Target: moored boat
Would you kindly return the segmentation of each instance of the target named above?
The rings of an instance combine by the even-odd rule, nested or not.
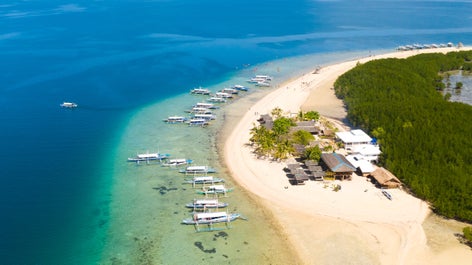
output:
[[[170,124],[181,123],[183,123],[187,121],[188,119],[186,117],[180,116],[170,116],[166,119],[164,119],[164,121]]]
[[[231,94],[235,94],[235,95],[239,93],[239,90],[238,90],[234,88],[223,88],[220,92]]]
[[[60,104],[60,107],[65,108],[77,108],[78,106],[78,104],[71,102],[62,102],[64,103]]]
[[[208,195],[209,194],[213,194],[215,195],[222,194],[226,195],[226,193],[233,191],[233,188],[227,188],[223,185],[210,185],[212,186],[202,187],[202,190],[197,191],[198,194]]]
[[[256,86],[263,87],[269,87],[272,85],[268,82],[266,81],[260,81],[262,82],[258,82],[257,81]]]
[[[189,166],[179,171],[181,173],[194,175],[211,173],[215,173],[216,171],[216,170],[207,166]]]
[[[209,224],[220,223],[231,222],[241,217],[242,216],[238,213],[216,212],[212,212],[208,213],[194,213],[192,217],[187,219],[182,220],[182,224],[196,225],[201,224]]]
[[[198,119],[203,119],[207,121],[214,120],[216,119],[216,116],[212,114],[196,114],[191,118]]]
[[[233,95],[229,93],[223,92],[216,92],[215,95],[215,97],[221,97],[219,98],[229,99],[233,98]]]
[[[199,176],[195,177],[190,180],[185,181],[185,183],[196,185],[194,184],[211,184],[224,182],[224,180],[220,178],[218,178],[211,176]]]
[[[154,161],[156,160],[161,161],[169,158],[170,156],[169,154],[153,153],[145,153],[143,154],[137,154],[137,156],[128,158],[128,162],[137,162],[135,163],[144,162]]]
[[[199,118],[193,118],[189,120],[188,123],[189,126],[199,126],[203,127],[208,125],[210,123],[207,120]]]
[[[208,89],[206,89],[199,87],[200,88],[195,88],[191,90],[192,95],[193,94],[204,95],[208,95],[212,92]]]
[[[220,202],[216,199],[196,199],[191,203],[189,203],[184,206],[188,208],[199,209],[206,209],[223,208],[227,207],[229,205],[228,203]]]
[[[183,159],[170,159],[166,161],[166,162],[161,165],[163,166],[170,167],[174,167],[178,166],[191,164],[194,161],[190,159],[185,159],[181,158]]]
[[[207,101],[217,103],[226,103],[226,99],[219,97],[209,97],[211,98],[207,99]]]
[[[213,109],[217,109],[218,107],[211,103],[199,102],[197,103],[192,107],[202,108]]]
[[[246,91],[250,90],[248,88],[241,85],[236,85],[232,86],[232,88],[240,91]]]

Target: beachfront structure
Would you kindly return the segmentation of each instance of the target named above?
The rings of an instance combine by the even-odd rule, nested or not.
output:
[[[369,175],[371,173],[375,170],[374,166],[370,161],[366,160],[361,156],[357,155],[350,155],[346,156],[346,158],[357,170],[360,175],[365,176]]]
[[[377,163],[379,158],[379,156],[381,153],[379,145],[367,144],[363,144],[365,145],[359,145],[352,147],[351,152],[351,154],[356,154],[356,155],[364,160],[368,161],[372,163]]]
[[[268,114],[264,114],[260,116],[260,117],[257,121],[262,125],[260,126],[264,126],[266,129],[271,130],[273,126],[273,118]]]
[[[346,179],[350,180],[352,175],[356,170],[356,169],[342,154],[336,153],[322,153],[321,156],[321,160],[328,169],[330,171],[333,173],[335,178],[337,179],[344,180]]]
[[[336,132],[335,134],[336,138],[342,142],[347,150],[353,150],[351,149],[355,146],[362,145],[367,145],[372,143],[372,138],[363,131],[359,129],[355,129],[357,130],[353,130],[344,132]]]
[[[290,132],[294,132],[302,130],[306,131],[313,135],[315,135],[319,134],[320,130],[315,121],[301,121],[296,123],[296,126],[290,128]]]
[[[386,169],[382,167],[378,167],[377,169],[370,174],[369,175],[374,181],[377,184],[382,188],[397,188],[401,186],[401,181],[394,175],[389,171]]]

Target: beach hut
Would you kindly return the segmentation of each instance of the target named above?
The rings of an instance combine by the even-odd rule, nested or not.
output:
[[[378,167],[377,169],[372,172],[369,176],[373,178],[378,185],[383,188],[397,188],[401,186],[401,184],[400,180],[389,171],[386,169],[382,167]]]
[[[319,127],[316,126],[316,122],[314,121],[301,121],[296,123],[296,126],[290,128],[290,132],[294,132],[302,130],[306,131],[313,135],[316,135],[320,133],[320,131]]]
[[[357,130],[353,130],[345,132],[336,132],[335,135],[337,139],[341,141],[344,145],[346,149],[350,150],[351,149],[355,146],[362,145],[366,145],[371,144],[372,140],[372,138],[363,131],[359,129],[355,129]]]
[[[346,179],[350,180],[351,179],[352,173],[356,171],[356,169],[342,154],[336,153],[322,153],[321,155],[321,159],[326,166],[329,170],[329,171],[333,172],[336,179],[344,180]]]
[[[264,126],[266,129],[271,130],[273,126],[273,121],[272,117],[268,114],[264,114],[260,116],[260,117],[257,121],[262,125],[260,126]]]

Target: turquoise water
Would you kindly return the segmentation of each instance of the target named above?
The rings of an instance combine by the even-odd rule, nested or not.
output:
[[[240,83],[257,72],[275,75],[277,82],[300,75],[306,68],[373,53],[380,49],[393,50],[395,46],[416,43],[472,42],[472,29],[469,25],[471,5],[468,1],[276,1],[240,1],[236,2],[175,0],[167,1],[124,0],[116,1],[75,1],[71,3],[54,0],[0,2],[0,145],[2,149],[0,156],[0,209],[2,216],[0,223],[0,259],[3,264],[58,264],[137,263],[172,264],[216,261],[222,263],[246,263],[257,255],[263,263],[278,260],[282,263],[290,258],[283,236],[277,234],[276,224],[265,224],[271,217],[257,212],[262,209],[238,186],[227,200],[250,220],[237,220],[224,237],[214,233],[194,233],[191,227],[179,225],[180,220],[189,215],[181,206],[195,196],[192,189],[181,184],[181,175],[155,165],[137,167],[126,162],[126,158],[140,152],[158,150],[217,167],[230,185],[234,185],[219,162],[215,137],[225,114],[221,109],[217,123],[206,129],[165,125],[161,120],[169,115],[179,114],[198,99],[187,94],[192,87],[203,86],[215,90],[228,85]],[[79,109],[65,110],[58,107],[65,100],[79,103]]]

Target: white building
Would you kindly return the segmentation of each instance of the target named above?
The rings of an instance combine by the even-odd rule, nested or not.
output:
[[[363,145],[367,145],[371,144],[372,140],[372,138],[363,131],[359,129],[355,129],[357,130],[353,130],[346,132],[337,132],[335,133],[336,137],[337,138],[342,142],[347,150],[351,150],[354,146]]]
[[[358,145],[353,147],[351,151],[352,154],[355,154],[362,157],[364,160],[375,163],[377,162],[380,154],[381,154],[380,147],[377,145],[369,144],[365,144],[367,145]]]

